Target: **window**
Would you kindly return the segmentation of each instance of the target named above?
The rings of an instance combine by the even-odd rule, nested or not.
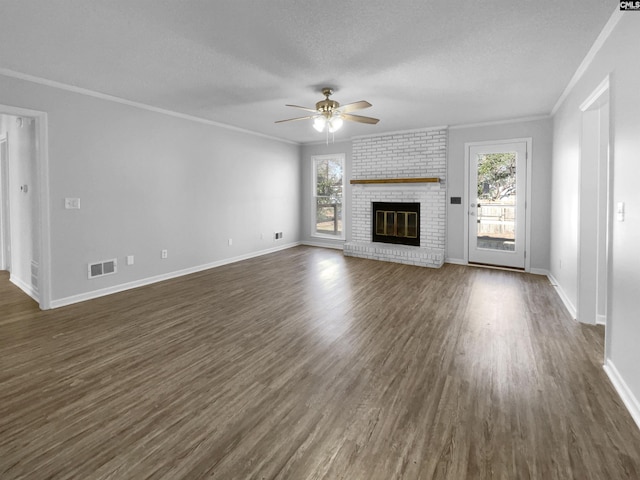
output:
[[[333,155],[312,156],[313,166],[313,216],[313,225],[312,236],[324,236],[344,239],[343,220],[344,165],[344,154],[337,154]]]

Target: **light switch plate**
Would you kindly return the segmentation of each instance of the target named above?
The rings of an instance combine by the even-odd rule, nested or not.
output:
[[[625,207],[624,202],[618,202],[617,205],[617,219],[620,223],[624,221],[625,213]]]

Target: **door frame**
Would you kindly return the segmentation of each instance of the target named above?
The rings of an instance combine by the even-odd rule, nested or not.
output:
[[[0,270],[11,271],[10,236],[10,215],[9,176],[8,153],[9,144],[7,134],[0,135]]]
[[[38,273],[38,296],[37,300],[41,309],[46,310],[51,308],[51,242],[50,219],[50,198],[48,144],[48,117],[46,112],[39,111],[12,106],[0,104],[0,113],[20,117],[29,117],[35,120],[36,152],[36,163],[35,167],[37,182],[35,186],[37,193],[37,208],[39,231],[40,259]]]
[[[530,272],[530,257],[531,221],[531,188],[532,166],[532,137],[517,138],[469,142],[464,143],[465,154],[464,161],[464,180],[463,203],[466,213],[464,216],[464,244],[463,259],[465,264],[469,265],[469,208],[470,158],[470,149],[477,146],[500,145],[514,143],[526,143],[527,154],[526,163],[526,171],[525,220],[525,236],[524,240],[525,260],[524,272]]]
[[[611,253],[611,238],[613,230],[612,209],[613,205],[611,180],[612,176],[612,133],[610,87],[610,80],[608,75],[579,107],[581,113],[579,161],[578,166],[578,226],[577,279],[576,320],[584,324],[605,324],[605,358],[608,351],[608,327],[610,290],[609,285],[609,269]],[[606,132],[602,129],[601,110],[604,106],[607,112]],[[597,128],[597,136],[585,136],[585,130]],[[587,213],[594,209],[597,213],[595,218]],[[604,319],[600,314],[600,306],[604,306]],[[590,193],[594,188],[596,192],[595,199]],[[608,144],[603,149],[603,140]],[[588,235],[594,231],[596,235]]]

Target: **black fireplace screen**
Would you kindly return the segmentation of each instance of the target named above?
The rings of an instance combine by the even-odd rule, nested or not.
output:
[[[410,245],[413,246],[420,246],[420,203],[386,202],[372,202],[372,242],[378,242]]]

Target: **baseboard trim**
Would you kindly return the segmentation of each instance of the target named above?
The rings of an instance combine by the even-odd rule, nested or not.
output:
[[[445,258],[445,263],[460,265],[468,265],[468,262],[463,259],[449,258]]]
[[[550,273],[548,273],[547,276],[553,287],[554,286],[565,307],[570,315],[572,319],[577,320],[577,310],[568,297],[555,277]]]
[[[598,314],[596,317],[596,324],[599,325],[606,325],[606,317],[607,316]]]
[[[530,273],[532,274],[545,276],[549,277],[550,274],[549,274],[548,270],[544,269],[535,268],[531,268],[529,272]]]
[[[10,282],[19,288],[30,297],[34,300],[39,303],[39,295],[37,291],[30,285],[13,275],[10,275]]]
[[[332,243],[326,243],[314,241],[304,241],[300,243],[302,245],[316,247],[324,248],[328,248],[340,250],[344,250],[344,242],[338,243],[340,244]]]
[[[626,383],[613,363],[610,359],[607,359],[604,364],[603,368],[621,399],[631,415],[636,424],[640,429],[640,403]]]
[[[201,265],[142,279],[97,290],[50,301],[51,303],[50,308],[57,308],[74,304],[116,293],[179,277],[233,263],[273,253],[301,245],[301,242],[293,242],[284,245],[221,260]]]
[[[446,258],[445,263],[460,265],[469,265],[469,264],[466,260],[462,259],[454,258]],[[549,272],[545,269],[531,268],[529,272],[527,272],[533,274],[538,275],[549,276]]]

